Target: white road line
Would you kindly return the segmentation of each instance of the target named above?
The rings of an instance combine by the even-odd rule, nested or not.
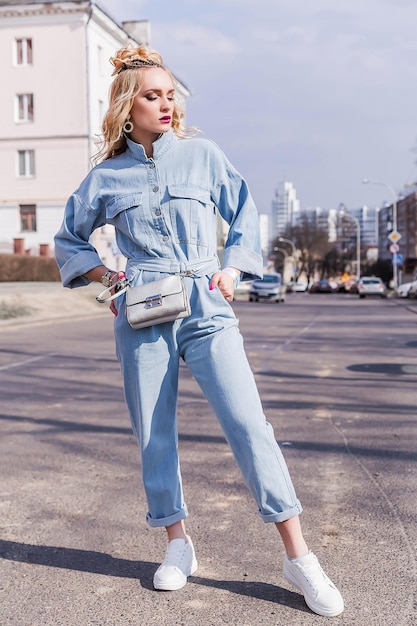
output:
[[[0,366],[0,371],[6,370],[18,367],[24,366],[30,363],[44,359],[55,355],[55,353],[47,353],[49,354],[42,355],[35,357],[33,357],[29,359],[8,365]]]

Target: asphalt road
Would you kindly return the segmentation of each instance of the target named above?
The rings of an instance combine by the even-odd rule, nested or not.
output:
[[[99,314],[79,319],[68,317],[0,327],[1,438],[0,443],[0,625],[5,626],[221,626],[319,625],[329,621],[310,612],[300,595],[286,583],[281,574],[283,551],[273,526],[261,523],[210,408],[184,365],[178,411],[183,480],[190,516],[188,527],[196,548],[200,568],[183,590],[174,593],[154,592],[151,578],[165,550],[164,531],[147,528],[145,521],[146,506],[141,485],[138,455],[124,406],[120,374],[114,354],[111,316]],[[306,539],[344,595],[347,610],[332,623],[356,626],[417,626],[416,587],[417,504],[416,493],[417,315],[403,301],[359,299],[343,295],[290,294],[285,304],[234,302],[249,357],[263,398],[265,411],[286,456],[304,511],[302,519]]]

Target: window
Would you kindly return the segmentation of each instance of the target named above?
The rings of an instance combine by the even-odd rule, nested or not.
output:
[[[16,120],[20,122],[32,122],[34,118],[33,111],[33,94],[21,94],[16,96]]]
[[[35,232],[36,230],[36,205],[31,205],[21,204],[20,206],[19,204],[20,214],[21,230],[22,232],[26,231]]]
[[[32,65],[32,39],[28,38],[19,38],[15,40],[15,61],[16,65],[21,66]]]
[[[18,177],[33,177],[35,174],[35,159],[34,150],[18,150]]]

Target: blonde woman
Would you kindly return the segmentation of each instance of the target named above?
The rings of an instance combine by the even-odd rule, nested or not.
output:
[[[184,360],[213,408],[263,521],[276,525],[285,547],[284,577],[302,592],[309,607],[320,615],[333,616],[343,612],[343,599],[306,545],[298,519],[302,509],[272,429],[264,415],[256,385],[244,351],[238,323],[230,304],[237,281],[262,276],[257,212],[246,183],[216,144],[202,137],[185,138],[181,110],[176,101],[174,80],[157,52],[141,47],[121,49],[112,60],[115,78],[111,88],[109,108],[103,123],[103,140],[99,162],[68,201],[62,226],[55,238],[56,255],[64,286],[74,288],[96,281],[116,291],[124,277],[104,265],[88,239],[94,230],[107,223],[115,226],[118,247],[127,259],[126,275],[130,285],[144,284],[174,273],[182,274],[193,312],[187,318],[133,330],[125,316],[124,294],[112,301],[117,354],[123,375],[125,395],[133,429],[141,452],[143,482],[148,504],[147,523],[152,527],[166,527],[168,541],[165,558],[153,577],[155,590],[178,590],[198,568],[194,548],[184,524],[188,514],[183,492],[178,455],[176,409],[180,358]],[[224,252],[224,266],[221,270],[216,253],[216,212],[231,226]]]

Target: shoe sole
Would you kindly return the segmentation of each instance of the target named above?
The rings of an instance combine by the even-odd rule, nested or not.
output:
[[[338,609],[326,611],[321,608],[317,606],[305,596],[295,580],[289,573],[284,570],[283,574],[288,583],[289,583],[293,586],[302,594],[307,605],[313,612],[319,615],[327,617],[334,617],[341,614],[344,610],[344,605]]]
[[[188,581],[188,576],[192,575],[197,571],[198,565],[197,561],[194,559],[192,563],[191,569],[190,573],[181,584],[175,586],[161,583],[157,583],[153,582],[154,589],[160,591],[176,591],[181,589],[185,586]]]

